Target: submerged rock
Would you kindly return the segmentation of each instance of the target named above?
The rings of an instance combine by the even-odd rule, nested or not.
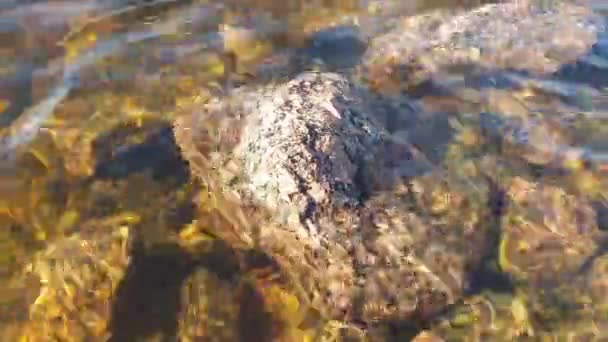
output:
[[[222,185],[238,185],[239,171],[248,178],[246,182],[240,182],[239,192],[262,202],[275,211],[287,203],[292,204],[302,220],[314,217],[316,212],[331,204],[338,203],[343,206],[356,207],[374,180],[360,178],[379,170],[369,166],[384,157],[380,153],[383,149],[402,147],[399,155],[393,155],[395,159],[409,155],[405,148],[383,128],[379,119],[386,115],[386,108],[373,108],[378,103],[362,88],[355,87],[345,78],[336,73],[303,73],[293,80],[281,85],[273,85],[261,88],[240,88],[228,99],[213,100],[202,109],[178,119],[175,126],[176,137],[182,148],[182,153],[195,170],[194,174],[209,181],[205,175],[209,168],[220,168]],[[413,118],[413,112],[406,107],[401,114]],[[393,167],[397,171],[404,164]]]
[[[596,40],[597,33],[604,27],[602,21],[589,7],[560,1],[551,6],[538,7],[530,1],[514,1],[505,3],[483,5],[473,10],[455,14],[447,10],[440,10],[401,19],[386,33],[372,39],[364,57],[361,70],[364,76],[371,79],[386,78],[401,78],[409,83],[417,83],[432,77],[444,82],[449,82],[448,74],[464,70],[477,68],[518,70],[536,74],[544,74],[556,72],[564,64],[573,62],[588,51]]]
[[[489,190],[482,184],[472,190],[429,166],[428,161],[418,156],[403,137],[418,126],[414,119],[413,103],[408,107],[377,96],[334,73],[305,73],[286,83],[260,88],[240,88],[228,99],[212,101],[201,109],[179,119],[175,126],[176,139],[196,176],[212,187],[222,187],[245,203],[253,203],[270,211],[274,219],[253,232],[245,224],[237,234],[272,256],[299,279],[309,299],[331,317],[366,323],[399,319],[426,319],[460,298],[466,289],[471,272],[475,270],[485,252],[490,213],[485,209]],[[390,116],[401,117],[401,122],[393,119],[390,131],[384,127]]]

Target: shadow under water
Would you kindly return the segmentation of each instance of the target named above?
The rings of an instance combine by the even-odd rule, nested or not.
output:
[[[109,331],[111,335],[110,341],[140,341],[159,336],[161,341],[178,341],[178,321],[185,309],[183,305],[194,304],[184,302],[183,291],[186,280],[198,270],[205,270],[236,291],[235,301],[237,341],[272,341],[277,331],[276,322],[266,308],[264,297],[251,283],[243,280],[244,268],[252,269],[273,267],[272,260],[256,252],[236,251],[221,240],[214,240],[206,247],[204,252],[194,254],[177,245],[169,244],[162,246],[156,246],[148,253],[142,242],[134,242],[131,251],[131,262],[114,295]],[[212,296],[215,290],[209,288],[208,295]],[[224,302],[220,305],[229,306],[234,304]]]
[[[115,293],[109,330],[111,334],[111,341],[138,341],[160,333],[164,341],[171,341],[175,339],[178,324],[177,317],[181,309],[180,293],[184,281],[193,270],[196,265],[189,255],[175,246],[168,246],[164,248],[157,248],[154,254],[148,255],[143,251],[143,247],[136,243],[131,254],[131,261],[128,268]]]

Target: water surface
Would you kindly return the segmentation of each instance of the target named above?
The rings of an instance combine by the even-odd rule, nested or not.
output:
[[[28,335],[32,341],[45,340],[40,331],[54,331],[54,341],[104,340],[109,329],[117,340],[192,335],[183,322],[203,314],[194,310],[176,321],[183,302],[201,300],[182,295],[183,287],[199,275],[218,287],[207,286],[206,305],[214,307],[215,320],[235,320],[240,323],[205,322],[209,335],[232,340],[246,333],[257,334],[256,341],[268,338],[264,311],[254,308],[264,302],[248,286],[221,282],[234,276],[227,246],[217,241],[203,253],[207,270],[194,272],[190,255],[172,242],[195,217],[190,176],[171,137],[170,124],[180,110],[205,96],[216,96],[239,84],[259,82],[250,72],[262,63],[272,63],[295,51],[308,51],[311,35],[330,26],[349,27],[359,22],[381,26],[380,18],[414,14],[437,8],[475,7],[481,4],[454,0],[390,3],[391,13],[382,12],[384,1],[279,1],[267,0],[231,1],[124,1],[120,0],[50,1],[4,1],[0,7],[0,302],[0,319],[7,342]],[[552,95],[587,89],[608,98],[608,37],[604,33],[589,54],[577,63],[566,65],[542,86],[556,88]],[[69,272],[90,262],[89,273],[100,272],[96,259],[103,259],[111,285],[101,293],[83,295],[78,286],[91,283],[81,274],[70,278]],[[591,131],[572,131],[578,142],[590,148],[600,168],[606,167],[608,141],[606,127]],[[606,115],[608,101],[588,104],[583,95],[574,98],[582,115]],[[340,47],[312,51],[327,60],[342,62],[349,58]],[[125,271],[128,245],[137,244],[146,256],[131,254],[131,263],[138,265],[137,271]],[[232,293],[240,293],[237,303],[250,309],[241,311],[242,318],[230,311]],[[55,294],[40,295],[40,290],[60,277]],[[45,312],[37,312],[33,302],[57,301]],[[67,327],[59,317],[64,315],[81,318]],[[493,290],[505,278],[498,276],[488,280]],[[77,235],[77,240],[54,247],[56,243]],[[596,9],[608,15],[606,6],[596,1]],[[48,279],[38,279],[33,275],[48,274]],[[428,100],[441,105],[435,96]],[[90,248],[89,255],[78,248]],[[99,247],[87,245],[98,240]],[[415,95],[424,100],[425,92]],[[113,246],[101,250],[103,243]],[[376,27],[365,27],[372,33]],[[47,260],[37,264],[31,260]]]

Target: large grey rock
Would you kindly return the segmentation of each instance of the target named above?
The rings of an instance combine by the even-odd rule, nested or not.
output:
[[[246,223],[238,234],[272,256],[298,278],[309,299],[331,317],[369,323],[393,319],[427,318],[457,300],[467,287],[468,278],[484,255],[489,222],[485,204],[488,192],[482,184],[474,191],[453,181],[447,182],[447,176],[429,167],[428,161],[417,157],[407,141],[408,131],[424,127],[414,122],[416,103],[379,97],[335,73],[304,73],[286,83],[258,88],[241,88],[227,99],[212,101],[201,109],[179,119],[175,126],[176,138],[195,175],[207,183],[225,189],[247,204],[253,203],[271,212],[273,220],[262,224],[257,232],[247,231]]]
[[[346,79],[336,74],[304,73],[285,84],[264,93],[246,118],[239,145],[236,152],[243,165],[243,170],[249,177],[249,191],[272,208],[280,207],[282,203],[295,204],[302,219],[307,220],[322,208],[334,203],[355,207],[365,191],[364,179],[360,179],[389,140],[388,133],[373,119],[368,95],[352,86]]]

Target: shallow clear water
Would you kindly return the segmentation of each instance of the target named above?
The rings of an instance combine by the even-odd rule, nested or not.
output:
[[[0,298],[0,319],[7,341],[30,335],[25,341],[52,340],[105,340],[105,330],[111,330],[116,340],[175,335],[178,317],[181,289],[193,272],[185,253],[167,242],[195,218],[189,174],[170,135],[170,122],[198,97],[220,94],[238,83],[258,82],[249,72],[264,63],[272,64],[292,52],[316,54],[326,61],[345,62],[351,55],[349,47],[309,47],[311,34],[337,23],[347,28],[355,22],[366,22],[366,31],[381,31],[383,18],[411,15],[431,9],[480,5],[453,0],[391,3],[389,13],[373,10],[372,1],[287,1],[261,0],[189,1],[55,0],[22,2],[5,1],[0,4]],[[575,127],[569,132],[576,144],[565,148],[586,148],[585,157],[600,173],[608,171],[608,117],[608,34],[601,33],[591,52],[542,80],[528,75],[510,75],[519,82],[531,82],[532,86],[573,105],[579,116],[594,118],[591,129]],[[76,234],[87,235],[79,245],[100,241],[113,245],[102,252],[108,268],[124,274],[127,256],[119,254],[127,244],[144,244],[148,250],[161,251],[143,261],[138,270],[113,280],[107,297],[89,298],[77,289],[88,280],[72,280],[64,294],[67,299],[41,314],[32,308],[43,287],[53,281],[40,278],[41,271],[24,271],[35,258],[54,260],[47,273],[66,273],[91,261],[69,248],[54,248],[54,243]],[[242,309],[240,324],[206,323],[206,328],[220,340],[244,339],[245,331],[258,335],[255,340],[265,340],[264,310],[255,309],[263,300],[232,284],[219,284],[223,274],[233,272],[221,246],[205,254],[218,292],[209,284],[207,305],[231,307],[227,293],[239,292],[241,305],[249,304],[251,312]],[[474,287],[500,292],[506,277],[487,270]],[[81,311],[81,328],[67,327],[57,317]],[[434,106],[442,106],[442,99],[426,92],[417,88],[415,97]],[[592,3],[598,12],[608,16],[608,8],[599,0]],[[35,331],[56,331],[56,336],[45,339]],[[217,311],[218,318],[235,319],[231,314]],[[236,335],[219,337],[231,329],[241,329]],[[114,233],[118,237],[110,242],[103,240]],[[128,238],[119,235],[128,227]]]

